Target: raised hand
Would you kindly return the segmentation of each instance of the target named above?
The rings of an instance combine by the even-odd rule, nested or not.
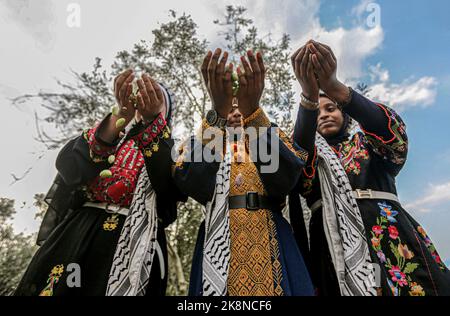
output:
[[[314,73],[313,60],[313,56],[311,53],[310,41],[304,46],[303,46],[296,51],[291,57],[291,62],[297,79],[301,86],[303,95],[309,100],[313,102],[318,102],[319,98],[319,83],[318,83]]]
[[[310,40],[308,46],[312,54],[312,61],[314,68],[314,70],[318,77],[320,88],[329,96],[338,103],[344,103],[348,100],[350,93],[348,88],[341,82],[337,78],[337,60],[331,48],[324,44]]]
[[[262,54],[259,51],[255,56],[252,51],[248,51],[247,54],[248,59],[244,56],[241,57],[241,61],[244,72],[239,66],[237,70],[239,78],[239,90],[237,95],[240,111],[245,118],[249,116],[258,109],[265,84],[265,77],[266,71],[263,60]]]
[[[162,112],[164,116],[166,112],[166,104],[164,96],[160,86],[155,80],[146,74],[143,74],[137,82],[139,88],[139,92],[137,95],[137,109],[139,113],[143,118],[145,122],[151,122]]]
[[[228,57],[228,53],[224,51],[222,58],[219,57],[222,55],[222,50],[218,47],[213,54],[210,50],[204,59],[201,69],[204,81],[213,104],[213,107],[222,118],[226,118],[231,109],[233,97],[231,77],[233,66],[231,63],[227,68],[226,64]]]
[[[118,115],[126,120],[126,123],[129,123],[133,118],[135,114],[134,106],[130,99],[132,91],[132,83],[135,77],[134,73],[130,68],[115,77],[114,84],[114,94],[119,107],[119,111]]]

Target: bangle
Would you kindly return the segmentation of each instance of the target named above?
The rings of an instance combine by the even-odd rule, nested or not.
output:
[[[318,102],[314,102],[305,97],[303,93],[301,93],[301,104],[312,108],[315,109],[317,109],[319,107],[320,103]]]

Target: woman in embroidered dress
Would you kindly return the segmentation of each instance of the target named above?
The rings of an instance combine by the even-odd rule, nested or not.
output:
[[[137,82],[139,93],[133,88],[134,74],[132,70],[128,70],[116,77],[114,84],[115,96],[118,104],[100,124],[72,140],[59,153],[56,163],[58,174],[46,198],[49,206],[38,236],[38,244],[43,244],[33,258],[15,293],[17,295],[96,295],[164,295],[167,281],[167,254],[164,228],[176,219],[176,190],[171,177],[171,149],[173,145],[169,128],[174,99],[167,89],[145,74]]]
[[[371,101],[342,84],[336,77],[337,62],[330,47],[311,40],[293,55],[292,63],[303,94],[295,128],[294,141],[309,152],[309,158],[300,180],[297,190],[306,200],[312,212],[309,228],[310,232],[310,254],[308,262],[314,283],[319,295],[398,295],[450,295],[450,273],[440,258],[427,233],[402,207],[396,195],[395,179],[406,161],[408,141],[403,121],[391,108]],[[291,221],[302,250],[306,253],[309,246],[302,241],[306,235],[301,205],[298,194],[291,194],[290,199],[290,211]],[[380,266],[372,273],[367,270],[369,262]],[[352,133],[352,120],[358,122],[360,131]],[[368,279],[375,276],[376,284],[365,286],[361,283],[371,284]],[[324,93],[319,93],[319,86]]]
[[[265,71],[261,54],[254,55],[250,50],[247,54],[249,59],[241,58],[245,73],[238,68],[239,90],[236,95],[239,111],[232,107],[233,99],[232,65],[226,66],[228,55],[226,51],[220,60],[221,50],[217,49],[214,53],[209,52],[202,65],[203,76],[212,100],[213,108],[203,120],[199,135],[189,138],[182,148],[180,157],[175,166],[175,180],[180,190],[206,206],[206,220],[200,227],[192,265],[189,295],[271,296],[292,295],[313,295],[311,281],[289,225],[280,214],[287,195],[297,182],[307,157],[302,149],[293,145],[277,126],[271,123],[259,105],[264,86]],[[273,152],[272,161],[262,159],[255,145]],[[225,122],[229,114],[229,127],[236,127],[242,120],[243,127],[237,131],[225,130]],[[279,165],[272,171],[264,171],[270,162],[274,162],[278,157]],[[204,152],[204,160],[195,160],[195,154]],[[260,133],[244,135],[252,128]],[[207,160],[207,154],[217,159]]]

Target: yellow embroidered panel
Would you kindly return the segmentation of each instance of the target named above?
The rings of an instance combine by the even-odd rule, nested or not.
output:
[[[282,272],[279,257],[278,241],[276,237],[276,228],[270,210],[249,211],[245,209],[232,209],[230,213],[230,227],[231,251],[228,278],[228,295],[233,296],[269,296],[284,295],[281,286]],[[230,185],[230,196],[242,195],[249,191],[258,193],[262,195],[267,195],[256,167],[249,159],[248,153],[245,149],[242,153],[244,162],[240,163],[233,162],[231,166]]]

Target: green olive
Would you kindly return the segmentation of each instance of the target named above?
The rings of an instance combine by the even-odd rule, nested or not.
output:
[[[118,105],[114,105],[111,109],[111,111],[112,115],[117,116],[119,115],[120,109]]]
[[[115,126],[116,124],[116,128],[118,129],[122,128],[125,124],[126,122],[125,118],[121,118],[117,120]]]
[[[115,161],[115,156],[114,155],[110,155],[108,158],[108,162],[111,164],[113,164]]]
[[[105,178],[113,177],[112,176],[112,172],[109,170],[107,169],[100,172],[100,177]]]

